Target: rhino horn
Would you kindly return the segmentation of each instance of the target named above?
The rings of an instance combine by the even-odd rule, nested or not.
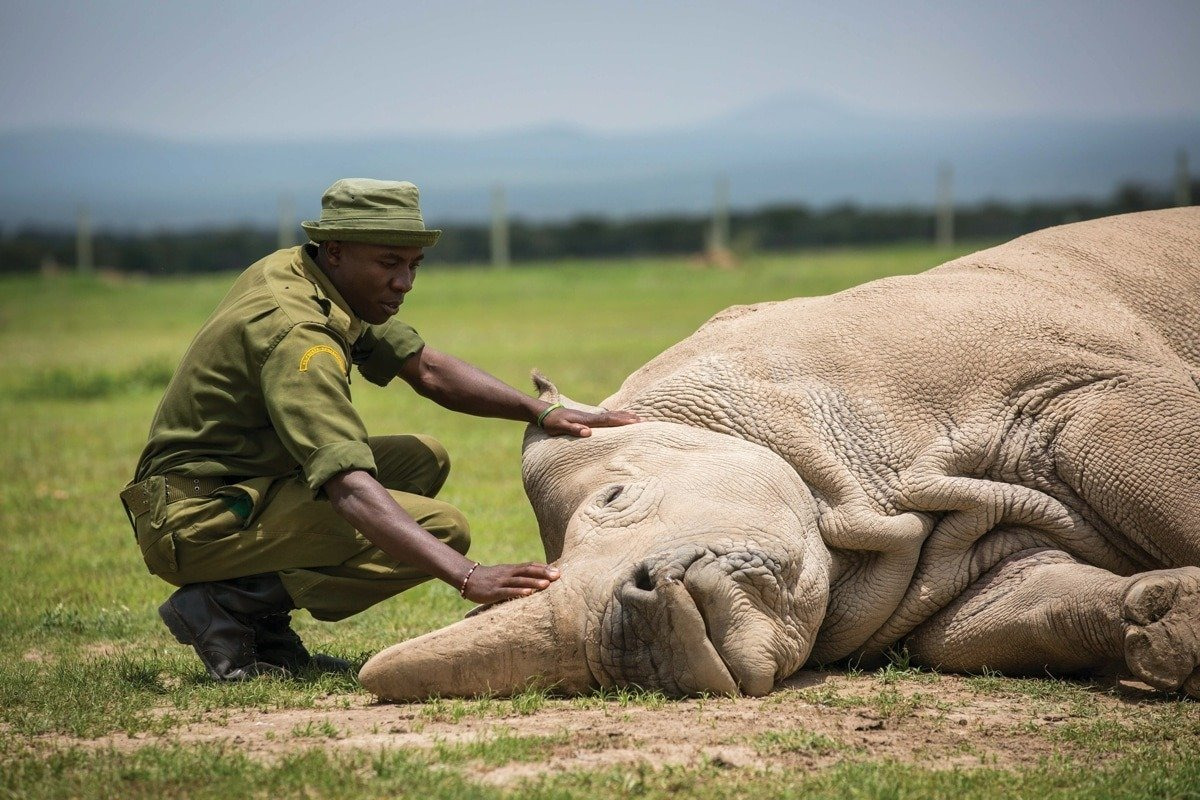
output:
[[[497,605],[454,624],[385,649],[368,660],[358,675],[362,686],[383,700],[404,701],[422,700],[434,696],[510,695],[528,688],[550,688],[567,693],[580,693],[597,684],[587,668],[583,644],[583,614],[558,613],[554,606],[562,587],[557,583],[539,594]]]

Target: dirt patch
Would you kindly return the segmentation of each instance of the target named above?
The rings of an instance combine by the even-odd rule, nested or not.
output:
[[[110,641],[98,641],[84,644],[74,649],[72,657],[77,658],[81,656],[87,658],[111,658],[136,648],[126,643],[118,643]],[[35,647],[24,651],[20,657],[27,662],[50,664],[57,662],[60,656]]]
[[[504,784],[541,774],[624,766],[708,763],[732,769],[820,768],[847,759],[888,759],[940,767],[1025,766],[1058,753],[1099,760],[1103,756],[1055,733],[1071,726],[1127,722],[1164,698],[1139,684],[1113,682],[1100,686],[1040,682],[1038,691],[1024,692],[1020,681],[985,681],[925,673],[892,678],[803,671],[766,698],[706,698],[672,702],[654,698],[589,698],[544,700],[534,711],[506,700],[393,705],[379,704],[364,696],[333,698],[338,707],[298,710],[233,710],[181,726],[165,736],[119,735],[84,741],[58,737],[42,740],[42,745],[134,749],[152,743],[229,743],[265,761],[308,747],[367,750],[420,748],[456,758],[468,774],[487,782]]]

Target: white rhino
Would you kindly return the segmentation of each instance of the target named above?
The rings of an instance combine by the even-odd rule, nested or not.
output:
[[[879,659],[890,648],[905,646],[915,663],[946,670],[1065,674],[1097,668],[1121,668],[1158,689],[1200,693],[1200,207],[1114,217],[1044,230],[914,276],[880,280],[829,296],[729,308],[632,375],[602,406],[636,411],[646,422],[577,439],[526,433],[522,472],[547,554],[564,576],[544,592],[500,606],[376,654],[361,670],[362,685],[386,700],[513,691],[533,682],[574,693],[598,686],[635,685],[679,696],[704,692],[762,694],[806,664]],[[545,381],[542,396],[558,397]]]

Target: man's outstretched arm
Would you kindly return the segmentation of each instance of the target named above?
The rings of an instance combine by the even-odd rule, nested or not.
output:
[[[534,423],[551,404],[525,394],[478,368],[453,356],[426,346],[404,361],[399,375],[420,394],[451,410],[465,413]],[[558,407],[543,419],[543,426],[551,435],[566,434],[589,437],[592,427],[612,427],[639,422],[637,415],[622,411],[593,413]]]
[[[522,597],[543,589],[560,576],[557,570],[543,564],[530,563],[515,565],[478,566],[471,572],[475,563],[424,530],[371,474],[362,470],[352,470],[332,476],[322,487],[336,511],[384,553],[447,583],[459,590],[468,574],[464,596],[477,603],[490,603]]]

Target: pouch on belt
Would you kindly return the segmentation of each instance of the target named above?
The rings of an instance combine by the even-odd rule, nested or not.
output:
[[[260,477],[241,479],[219,488],[212,492],[212,496],[219,497],[223,500],[230,511],[240,518],[244,526],[252,519],[260,508],[263,498],[267,495],[270,488],[276,481],[280,480],[279,476],[272,477]]]
[[[153,575],[176,571],[177,567],[174,549],[174,541],[170,534],[163,530],[166,521],[168,498],[168,489],[165,476],[154,476],[127,487],[119,494],[147,567]],[[142,533],[138,532],[139,522],[142,521]]]
[[[239,528],[246,525],[274,478],[251,478],[238,483],[231,483],[236,478],[206,477],[189,477],[173,474],[165,474],[148,478],[125,488],[120,496],[143,557],[150,572],[164,577],[178,570],[175,535],[178,524],[168,524],[171,504],[190,498],[219,498],[223,504],[239,521]]]
[[[165,476],[158,475],[148,478],[140,482],[129,485],[119,494],[135,536],[137,535],[137,519],[147,513],[151,514],[149,521],[150,527],[155,530],[161,530],[166,518],[167,490]]]

